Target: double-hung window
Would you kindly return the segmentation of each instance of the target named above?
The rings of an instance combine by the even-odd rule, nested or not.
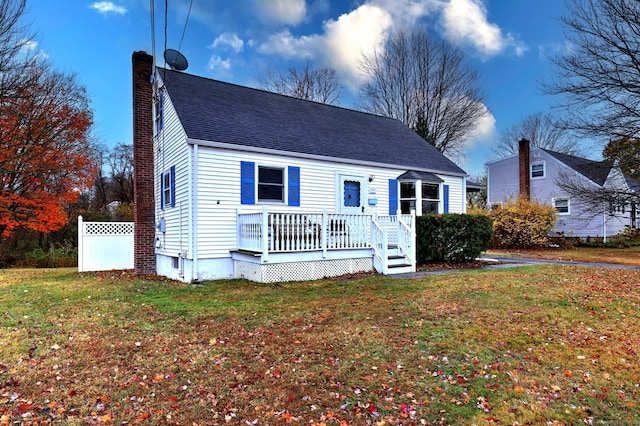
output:
[[[300,168],[294,166],[282,167],[263,165],[257,165],[253,162],[241,161],[241,204],[272,203],[285,203],[291,206],[300,206]]]
[[[402,214],[409,214],[413,211],[416,211],[416,202],[417,198],[416,189],[416,181],[400,181],[400,209]]]
[[[431,183],[423,182],[422,185],[422,214],[437,214],[439,207],[439,185]]]
[[[166,207],[175,207],[175,166],[171,166],[170,169],[162,173],[161,180],[161,209],[164,209]]]
[[[570,214],[570,203],[568,198],[557,198],[553,200],[553,205],[558,214],[562,215],[566,215]]]
[[[531,164],[531,178],[533,179],[540,178],[544,178],[545,176],[545,165],[544,161],[539,163],[535,163]]]
[[[284,203],[285,199],[284,198],[285,193],[284,186],[284,182],[285,176],[283,168],[258,166],[258,181],[257,185],[258,191],[258,202],[277,202]]]
[[[164,125],[164,92],[160,91],[156,94],[155,105],[155,117],[156,133],[159,133],[163,129]]]

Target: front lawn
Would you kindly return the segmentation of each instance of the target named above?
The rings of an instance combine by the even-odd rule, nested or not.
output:
[[[35,270],[0,270],[0,423],[121,424],[316,424],[632,424],[640,414],[640,365],[637,352],[640,342],[640,272],[563,266],[528,266],[496,271],[468,271],[416,280],[399,280],[378,276],[343,278],[313,282],[264,285],[239,280],[214,282],[194,286],[159,280],[143,280],[118,272],[79,275],[71,269]]]

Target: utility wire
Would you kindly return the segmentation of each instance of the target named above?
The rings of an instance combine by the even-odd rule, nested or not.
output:
[[[167,48],[167,36],[168,16],[168,0],[165,0],[164,22],[164,52],[166,52]],[[164,64],[164,68],[166,68],[166,59],[165,57]]]
[[[190,0],[189,8],[188,11],[184,26],[182,34],[178,48],[178,51],[180,51],[181,47],[186,31],[187,26],[192,8],[193,0]]]
[[[155,49],[155,5],[154,7],[155,0],[150,0],[150,14],[151,30],[152,52],[152,57],[155,59],[156,54]]]

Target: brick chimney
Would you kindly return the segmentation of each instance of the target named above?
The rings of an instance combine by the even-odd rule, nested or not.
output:
[[[524,138],[519,141],[519,190],[520,198],[530,202],[530,142]]]
[[[133,139],[134,161],[134,219],[135,223],[134,238],[134,267],[136,275],[156,274],[155,237],[154,180],[153,124],[152,101],[153,90],[151,79],[153,68],[153,57],[144,52],[140,51],[132,54],[133,86]]]

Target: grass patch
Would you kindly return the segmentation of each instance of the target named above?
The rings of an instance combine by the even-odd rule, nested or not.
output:
[[[640,272],[563,266],[528,266],[495,271],[468,271],[426,279],[398,280],[379,276],[267,285],[238,280],[209,282],[195,286],[164,280],[143,280],[124,273],[79,274],[71,269],[0,270],[0,423],[128,424],[285,424],[516,424],[595,424],[599,423],[632,424],[639,415],[640,371],[636,352],[640,339]]]

